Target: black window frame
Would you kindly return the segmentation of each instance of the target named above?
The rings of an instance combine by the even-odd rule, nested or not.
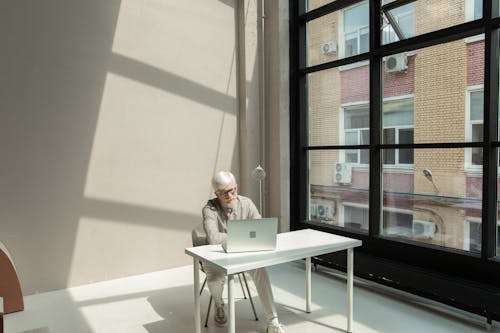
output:
[[[483,18],[383,45],[379,25],[382,12],[407,4],[416,0],[397,0],[383,6],[378,1],[369,1],[370,39],[369,52],[307,67],[306,22],[364,1],[360,0],[337,0],[310,11],[305,11],[305,0],[290,0],[290,157],[291,161],[290,196],[290,230],[311,228],[363,240],[363,245],[356,253],[355,274],[362,277],[479,314],[500,321],[500,305],[496,297],[500,290],[500,259],[496,252],[497,244],[497,194],[498,128],[498,114],[499,32],[500,28],[499,5],[497,1],[486,1],[483,5]],[[484,33],[485,38],[484,95],[484,137],[482,142],[458,142],[391,144],[383,144],[381,115],[382,101],[382,58],[385,56],[450,42]],[[381,237],[380,223],[382,211],[382,149],[426,149],[471,148],[483,148],[482,234],[480,255],[450,248],[437,248],[420,243],[400,242]],[[308,128],[307,74],[367,60],[370,65],[370,143],[366,145],[309,146],[307,135]],[[307,221],[308,189],[307,178],[308,166],[307,155],[311,150],[370,149],[369,183],[369,234],[360,233],[355,230]],[[315,259],[317,263],[345,270],[345,255],[333,254]],[[487,295],[481,301],[477,300],[478,291],[473,297],[461,295],[464,285],[475,293],[476,288]],[[447,289],[440,292],[436,288]]]

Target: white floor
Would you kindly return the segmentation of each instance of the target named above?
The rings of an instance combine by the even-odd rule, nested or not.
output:
[[[178,268],[52,292],[25,297],[25,311],[5,315],[5,333],[29,332],[34,333],[113,333],[133,333],[138,332],[155,333],[178,332],[194,332],[192,266]],[[459,333],[500,332],[500,324],[494,321],[492,330],[486,331],[484,318],[432,303],[415,299],[404,294],[389,294],[385,288],[373,287],[363,281],[355,279],[353,333],[402,333]],[[289,333],[320,332],[344,332],[346,328],[346,294],[345,281],[342,274],[323,268],[312,275],[312,313],[306,314],[303,310],[305,306],[304,261],[298,261],[269,268],[270,275],[280,318]],[[249,301],[242,298],[236,301],[237,332],[265,332],[265,323],[258,298],[254,296],[254,303],[261,318],[258,322],[253,319]],[[226,332],[227,328],[216,328],[210,318],[208,329],[202,326],[202,333]],[[206,311],[208,300],[208,291],[202,297],[202,316]],[[252,293],[256,295],[253,282],[249,282]],[[240,288],[236,288],[237,295],[243,296]]]

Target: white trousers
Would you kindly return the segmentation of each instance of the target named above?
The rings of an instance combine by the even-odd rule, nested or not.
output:
[[[268,274],[266,268],[260,268],[254,270],[248,271],[252,276],[254,282],[262,305],[268,321],[277,318],[277,314],[272,291]],[[214,265],[204,262],[203,266],[207,279],[207,284],[216,306],[218,307],[223,305],[222,295],[224,287],[226,274],[221,269]]]

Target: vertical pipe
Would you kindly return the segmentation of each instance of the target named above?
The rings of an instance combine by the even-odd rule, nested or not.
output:
[[[238,124],[239,170],[239,185],[241,193],[246,193],[248,190],[248,183],[245,177],[241,176],[248,174],[247,141],[247,130],[246,95],[246,76],[245,45],[245,22],[244,1],[235,1],[235,14],[236,36],[235,40],[236,56],[237,80],[236,78],[237,88],[237,99],[238,103],[237,110]]]
[[[259,159],[260,165],[267,169],[265,154],[266,152],[266,103],[265,64],[265,18],[264,7],[265,0],[258,0],[257,9],[257,18],[258,48],[259,83]],[[264,197],[265,195],[265,190],[260,190]],[[262,210],[266,207],[261,207],[261,214],[264,215]],[[265,203],[265,199],[261,199],[264,203]]]

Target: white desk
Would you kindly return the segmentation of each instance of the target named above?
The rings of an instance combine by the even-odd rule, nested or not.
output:
[[[226,254],[220,245],[209,245],[189,248],[185,249],[185,253],[193,257],[194,279],[195,319],[195,333],[201,333],[201,327],[199,261],[204,260],[216,265],[223,269],[227,274],[228,308],[229,315],[228,332],[235,333],[235,309],[233,283],[235,274],[246,271],[300,259],[306,258],[306,312],[310,314],[311,292],[311,257],[337,251],[347,250],[347,332],[351,332],[352,323],[353,273],[353,248],[363,244],[360,240],[345,237],[310,229],[301,230],[278,234],[276,251],[234,253]]]

